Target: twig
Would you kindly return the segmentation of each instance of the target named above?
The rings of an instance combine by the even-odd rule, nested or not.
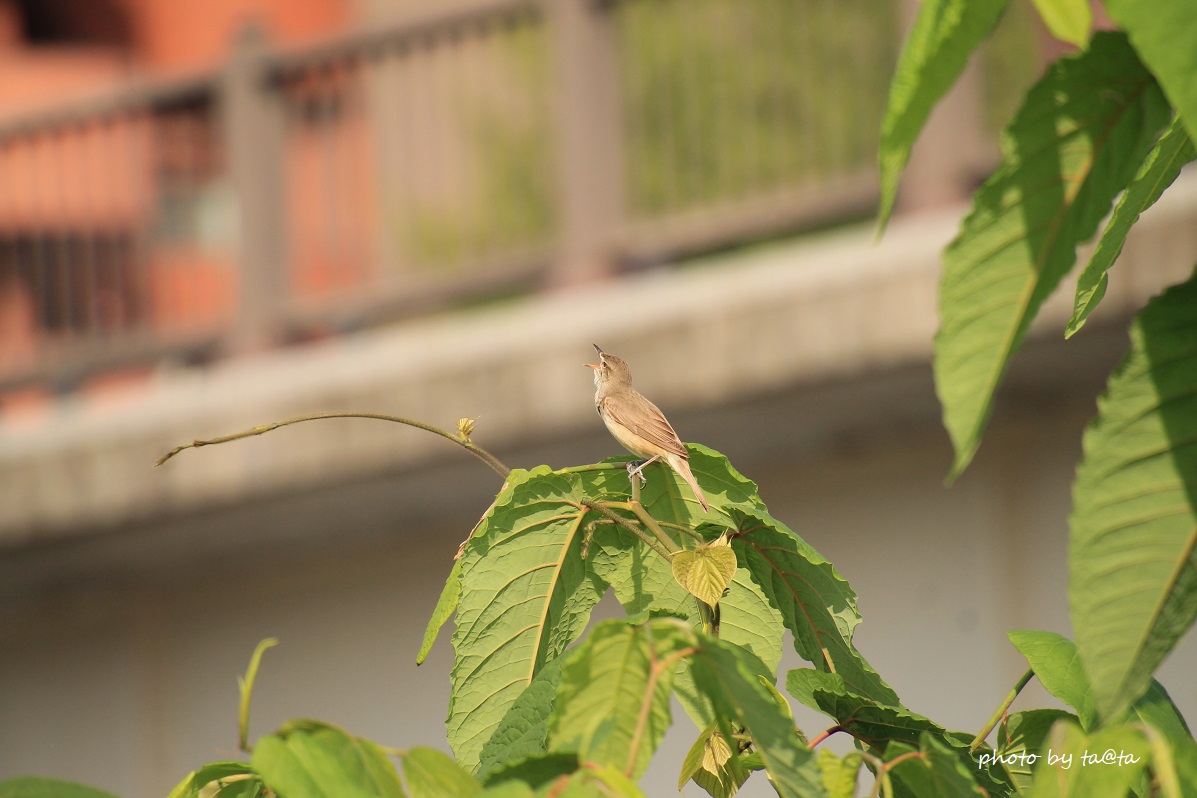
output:
[[[301,416],[254,427],[245,431],[204,440],[197,440],[177,446],[164,455],[155,463],[155,467],[159,467],[185,449],[219,444],[263,434],[282,427],[308,421],[339,418],[362,418],[386,421],[408,425],[436,434],[462,447],[478,458],[504,478],[510,473],[510,469],[490,453],[463,437],[434,426],[403,417],[378,413],[356,412],[328,412]]]
[[[1019,680],[987,723],[969,745],[970,752],[974,752],[983,744],[985,739],[1006,713],[1010,706],[1021,691],[1029,682],[1034,675],[1033,670],[1028,670]]]

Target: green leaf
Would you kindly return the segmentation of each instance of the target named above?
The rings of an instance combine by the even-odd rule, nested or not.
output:
[[[829,715],[856,740],[888,758],[897,755],[894,749],[908,744],[912,750],[920,747],[925,734],[930,734],[950,749],[990,796],[1010,795],[1013,790],[1013,781],[1003,766],[991,758],[979,762],[979,757],[990,752],[981,750],[975,755],[969,750],[968,736],[952,733],[927,718],[902,707],[881,704],[872,699],[852,692],[839,674],[821,672],[809,669],[796,669],[787,673],[787,691],[806,706]],[[931,777],[920,773],[913,777],[920,785]],[[900,783],[904,779],[898,773],[894,779]]]
[[[1111,377],[1097,417],[1083,436],[1084,453],[1074,485],[1074,508],[1071,520],[1069,599],[1078,650],[1093,688],[1098,715],[1105,720],[1113,718],[1147,689],[1152,673],[1197,617],[1197,510],[1193,496],[1197,486],[1197,331],[1197,279],[1192,278],[1151,301],[1131,326],[1131,351]]]
[[[771,692],[762,685],[759,676],[772,676],[751,652],[718,639],[696,633],[701,650],[692,657],[691,670],[696,684],[708,697],[721,723],[731,722],[745,729],[750,736],[774,787],[782,798],[815,798],[825,795],[821,775],[811,750],[799,742],[793,723],[776,703]]]
[[[1020,792],[1026,791],[1031,784],[1033,766],[1041,755],[1040,751],[1046,747],[1045,743],[1052,728],[1057,721],[1067,719],[1077,723],[1076,716],[1063,710],[1053,709],[1034,709],[1010,714],[998,728],[998,744],[996,755],[1001,757],[1007,771],[1012,777]]]
[[[583,631],[591,609],[606,588],[605,578],[617,579],[616,591],[630,613],[649,608],[693,613],[693,601],[674,581],[668,562],[631,535],[613,526],[606,517],[586,508],[585,501],[627,502],[631,494],[624,458],[554,472],[543,466],[531,471],[513,471],[491,510],[480,523],[462,555],[461,591],[454,635],[455,660],[449,722],[449,740],[463,766],[476,768],[482,748],[515,700],[545,664],[556,658]],[[647,469],[648,483],[641,491],[641,504],[660,524],[723,529],[727,522],[722,507],[759,505],[755,485],[734,471],[721,454],[701,446],[690,445],[690,464],[713,508],[702,512],[686,485],[668,469]],[[738,611],[735,583],[725,602],[725,616],[744,627],[758,623],[736,618]],[[767,618],[761,628],[770,634],[775,625]],[[618,509],[618,514],[638,524],[632,513]]]
[[[563,660],[559,657],[543,668],[508,710],[503,719],[481,751],[478,778],[485,783],[490,783],[490,776],[504,768],[546,751],[547,737],[547,722],[552,710],[561,676]]]
[[[851,691],[846,685],[842,676],[804,668],[788,671],[786,683],[787,691],[802,703],[835,719],[841,728],[859,741],[880,751],[885,751],[888,744],[894,741],[903,742],[917,747],[921,736],[926,731],[933,731],[942,736],[946,731],[930,720],[901,707],[880,703]]]
[[[1151,687],[1132,707],[1133,719],[1149,725],[1163,736],[1169,745],[1173,762],[1181,783],[1192,788],[1197,785],[1197,744],[1179,711],[1162,685],[1153,680]]]
[[[738,533],[732,536],[732,546],[769,601],[781,614],[784,624],[792,632],[796,650],[819,670],[839,674],[853,691],[884,704],[899,705],[898,697],[855,648],[852,638],[860,617],[855,593],[832,565],[790,530],[763,510],[744,511],[737,508],[730,512]]]
[[[116,798],[113,794],[96,788],[73,782],[50,778],[28,776],[0,781],[0,798]]]
[[[596,530],[590,550],[588,563],[598,577],[610,585],[617,599],[629,615],[644,613],[667,613],[687,617],[693,626],[699,626],[700,618],[695,600],[674,579],[670,564],[633,535],[621,528],[608,525]],[[720,637],[729,642],[748,648],[774,672],[780,662],[784,630],[780,613],[773,607],[745,568],[736,571],[727,593],[719,604],[721,620]],[[691,445],[691,467],[713,503],[726,511],[733,507],[750,509],[763,508],[755,484],[741,476],[722,455],[704,447]],[[694,686],[686,662],[677,675],[674,685],[675,694],[697,726],[704,727],[713,719],[709,706]],[[649,512],[660,520],[673,521],[668,504],[658,502],[648,505]],[[700,528],[710,539],[722,535],[728,524],[725,518],[721,524],[707,524]]]
[[[1078,279],[1074,310],[1066,331],[1066,337],[1070,337],[1078,331],[1105,294],[1108,281],[1108,272],[1121,252],[1127,235],[1142,213],[1152,206],[1175,180],[1183,166],[1197,158],[1197,152],[1179,117],[1175,117],[1149,154],[1116,206],[1090,261]]]
[[[817,761],[823,777],[823,783],[829,798],[854,798],[860,769],[863,761],[861,753],[857,751],[848,752],[842,759],[828,749],[819,749],[817,756]]]
[[[446,754],[440,751],[428,748],[417,747],[412,749],[402,758],[404,775],[409,789],[413,798],[470,798],[482,792],[482,786],[465,770]]]
[[[440,630],[450,617],[456,612],[461,590],[460,580],[462,567],[462,560],[456,559],[436,604],[433,613],[428,622],[416,660],[418,666],[424,663],[439,634]]]
[[[936,103],[945,95],[961,74],[970,55],[990,32],[1006,7],[1006,0],[924,0],[901,54],[892,82],[882,127],[879,159],[881,180],[881,202],[879,212],[879,226],[883,229],[894,207],[899,179],[909,157],[911,149]]]
[[[1032,0],[1049,31],[1058,39],[1082,47],[1086,44],[1093,20],[1088,0]]]
[[[732,798],[751,774],[743,765],[741,757],[735,756],[727,741],[719,731],[717,723],[712,722],[699,735],[685,757],[679,776],[678,791],[691,780],[714,798]]]
[[[1044,631],[1021,630],[1009,632],[1007,636],[1027,661],[1040,682],[1047,691],[1077,711],[1083,729],[1089,730],[1094,727],[1096,720],[1091,689],[1074,642],[1056,633]]]
[[[645,794],[638,789],[636,785],[611,766],[581,769],[567,779],[558,780],[541,788],[537,794],[543,798],[645,798]]]
[[[1106,0],[1103,4],[1107,12],[1128,35],[1140,57],[1160,82],[1169,100],[1184,120],[1191,137],[1197,140],[1197,83],[1192,78],[1197,72],[1197,17],[1189,3],[1172,0]]]
[[[239,722],[239,748],[245,751],[248,747],[248,732],[249,716],[253,689],[261,659],[266,650],[278,644],[278,640],[274,638],[266,638],[259,642],[251,656],[245,677],[238,680],[240,691]]]
[[[1154,81],[1121,34],[1098,33],[1085,53],[1058,61],[1028,94],[1020,111],[1002,138],[1003,163],[978,192],[960,233],[945,252],[939,302],[941,325],[937,335],[934,366],[937,389],[944,411],[944,422],[957,453],[951,476],[960,474],[974,455],[991,412],[995,392],[1040,307],[1075,261],[1077,245],[1092,236],[1117,194],[1127,185],[1168,119],[1169,109]]]
[[[214,794],[205,794],[204,798],[214,798],[231,796],[235,790],[249,785],[252,791],[248,794],[260,794],[263,786],[250,764],[241,762],[215,762],[207,765],[191,773],[172,790],[167,798],[199,798],[201,790],[214,783],[228,786],[228,790],[220,786]]]
[[[468,769],[477,769],[481,750],[518,696],[548,662],[560,655],[585,627],[591,610],[606,588],[586,569],[581,554],[589,511],[582,502],[587,498],[580,476],[554,474],[546,467],[539,467],[525,479],[501,493],[491,513],[484,518],[461,558],[461,591],[453,640],[456,655],[451,674],[453,687],[448,720],[448,739],[460,763]]]
[[[1037,762],[1030,794],[1033,798],[1124,798],[1139,778],[1150,757],[1150,746],[1140,731],[1131,727],[1117,726],[1104,729],[1090,737],[1070,721],[1062,720],[1054,726],[1048,740],[1049,753]]]
[[[924,732],[919,739],[920,756],[904,760],[891,768],[891,777],[920,798],[962,798],[966,796],[986,796],[991,794],[979,787],[974,777],[974,770],[966,765],[954,750],[935,734]]]
[[[724,538],[713,543],[700,546],[695,549],[681,551],[675,554],[672,561],[672,569],[675,580],[688,592],[706,604],[713,607],[719,603],[737,571],[737,557]]]
[[[620,620],[601,623],[566,661],[553,712],[548,722],[550,749],[557,751],[576,751],[582,761],[610,766],[630,778],[640,778],[671,722],[669,703],[674,672],[679,661],[695,646],[689,625],[680,620],[662,618],[634,626]]]
[[[489,787],[513,780],[522,782],[534,788],[539,788],[546,784],[563,776],[568,776],[579,769],[579,761],[577,755],[571,752],[560,753],[555,752],[532,755],[496,770],[489,777],[486,783]]]
[[[274,734],[260,739],[253,752],[252,767],[270,789],[287,798],[403,798],[404,792],[392,762],[380,747],[366,739],[353,737],[337,727],[314,721],[296,721],[286,725]]]

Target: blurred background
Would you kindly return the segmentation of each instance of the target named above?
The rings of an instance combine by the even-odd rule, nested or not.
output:
[[[512,466],[573,465],[621,453],[592,410],[591,342],[628,359],[641,389],[665,409],[682,437],[726,452],[776,513],[835,563],[860,595],[859,647],[911,707],[957,729],[978,730],[1025,668],[1004,633],[1019,627],[1069,632],[1065,590],[1069,485],[1096,394],[1126,346],[1125,322],[1150,294],[1186,276],[1197,259],[1197,187],[1185,176],[1135,230],[1100,311],[1072,342],[1061,340],[1072,298],[1053,298],[1013,369],[977,462],[953,488],[943,486],[951,455],[929,372],[940,250],[953,236],[971,191],[997,162],[997,133],[1047,63],[1062,52],[1019,1],[923,133],[903,185],[898,216],[878,243],[872,221],[878,195],[875,154],[888,82],[915,0],[0,0],[0,778],[32,773],[84,781],[131,798],[162,795],[196,765],[236,755],[236,679],[258,639],[276,635],[255,691],[254,735],[292,717],[315,716],[393,746],[444,745],[451,655],[447,632],[424,667],[413,660],[454,552],[500,486],[496,476],[447,442],[412,429],[363,420],[322,421],[183,455],[157,471],[151,464],[171,446],[313,411],[357,410],[399,414],[451,429],[459,416],[480,417],[474,439]],[[652,795],[670,795],[694,730],[678,710],[675,726],[643,785]],[[1189,639],[1160,672],[1182,710],[1197,716],[1197,646]],[[798,721],[812,735],[831,722],[799,710]],[[1024,707],[1049,701],[1033,688]],[[772,794],[762,780],[744,794]]]

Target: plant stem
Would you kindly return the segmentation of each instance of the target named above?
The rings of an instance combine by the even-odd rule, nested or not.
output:
[[[156,462],[155,467],[159,467],[185,449],[224,443],[263,434],[282,427],[308,421],[338,418],[362,418],[386,421],[408,425],[436,434],[462,447],[478,458],[504,478],[510,473],[510,469],[490,453],[469,440],[437,427],[410,419],[387,414],[360,412],[329,412],[306,415],[262,425],[237,433],[204,440],[197,440],[177,446],[163,456]]]
[[[618,515],[609,508],[613,506],[608,503],[583,498],[581,504],[586,507],[602,514],[635,535],[651,548],[667,560],[671,560],[672,552],[647,535],[642,530],[629,520]]]
[[[808,748],[812,749],[825,740],[834,734],[840,732],[845,731],[842,726],[836,725],[826,730],[818,735],[809,743]]]
[[[672,538],[671,539],[647,512],[640,502],[634,500],[629,502],[608,502],[606,506],[626,510],[634,513],[637,517],[657,538],[672,554],[682,549]]]
[[[1006,713],[1010,706],[1021,691],[1029,682],[1034,675],[1033,670],[1028,670],[1015,685],[994,714],[973,740],[969,747],[970,752],[974,752],[983,744],[985,739]]]

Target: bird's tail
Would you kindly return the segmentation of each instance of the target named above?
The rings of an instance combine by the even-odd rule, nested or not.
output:
[[[692,473],[687,460],[677,455],[671,455],[668,458],[668,463],[687,483],[691,488],[700,504],[704,510],[709,510],[709,506],[706,499],[695,478]]]

